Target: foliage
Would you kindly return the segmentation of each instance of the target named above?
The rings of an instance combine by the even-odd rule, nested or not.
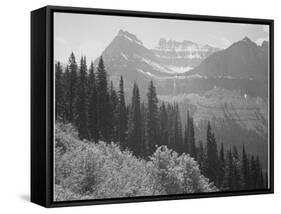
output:
[[[207,179],[200,173],[199,167],[196,161],[188,155],[184,154],[179,157],[175,151],[169,149],[165,146],[158,147],[155,152],[148,161],[137,158],[129,151],[121,151],[117,144],[100,142],[96,143],[79,140],[78,135],[71,135],[76,131],[69,125],[65,125],[58,123],[56,125],[56,137],[55,144],[56,148],[55,159],[55,200],[59,201],[72,200],[110,198],[144,196],[201,192],[217,191],[216,187],[209,183]]]

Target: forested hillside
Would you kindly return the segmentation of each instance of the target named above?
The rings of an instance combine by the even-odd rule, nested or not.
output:
[[[195,137],[195,125],[192,115],[187,111],[186,118],[181,117],[177,103],[170,104],[158,101],[157,90],[152,80],[150,82],[145,99],[141,98],[137,81],[133,84],[131,102],[125,103],[124,82],[121,75],[117,88],[109,80],[105,65],[101,56],[96,69],[93,63],[87,68],[86,57],[81,57],[79,65],[76,61],[74,53],[71,53],[67,66],[63,68],[60,62],[56,62],[55,69],[55,77],[56,81],[55,90],[56,142],[56,166],[55,170],[56,186],[55,196],[57,200],[71,200],[89,198],[124,197],[132,196],[187,193],[217,191],[234,191],[250,189],[262,189],[267,188],[267,173],[262,171],[259,157],[247,154],[246,149],[234,146],[226,151],[222,144],[218,145],[210,123],[207,123],[205,142],[198,142]]]

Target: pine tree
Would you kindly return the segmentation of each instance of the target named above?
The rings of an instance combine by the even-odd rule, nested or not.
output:
[[[263,189],[264,187],[264,181],[262,169],[260,161],[258,156],[257,155],[255,159],[256,173],[256,183],[255,188],[258,189]]]
[[[94,70],[94,65],[92,61],[89,69],[88,86],[88,97],[89,95],[88,102],[88,114],[89,120],[88,125],[89,125],[88,129],[89,131],[90,139],[95,142],[98,142],[99,137],[98,122],[97,96],[96,84],[96,80]]]
[[[188,110],[187,115],[187,120],[185,128],[185,134],[184,138],[185,152],[190,154],[190,156],[194,158],[196,161],[197,157],[197,152],[195,140],[194,131],[194,124],[193,119],[190,115]]]
[[[221,146],[219,156],[219,165],[218,180],[218,187],[222,187],[223,180],[225,172],[225,161],[224,150],[224,146],[222,143]]]
[[[222,190],[233,190],[233,184],[234,180],[233,171],[233,158],[231,150],[230,149],[227,153],[226,162],[225,170],[225,174],[223,180],[222,186]]]
[[[245,190],[246,190],[250,188],[250,174],[249,163],[246,151],[244,146],[243,144],[242,159],[241,171],[242,177],[242,189]]]
[[[242,185],[241,174],[239,169],[241,168],[240,165],[240,163],[238,151],[236,146],[234,144],[233,149],[233,185],[232,190],[236,191],[241,189]]]
[[[140,98],[139,91],[138,87],[136,83],[134,83],[132,99],[131,108],[129,116],[129,120],[128,141],[127,145],[128,145],[130,149],[136,156],[140,157],[144,157],[145,151],[145,145],[144,145],[142,140],[141,117]]]
[[[71,115],[70,108],[70,100],[71,102],[70,96],[71,92],[70,88],[71,76],[69,68],[69,66],[66,66],[65,72],[63,74],[63,81],[64,99],[64,122],[70,122],[70,113]]]
[[[175,126],[174,122],[175,112],[174,106],[172,104],[168,104],[167,107],[168,125],[167,123],[168,129],[168,147],[172,149],[174,149],[176,143],[175,136],[175,129],[174,124]]]
[[[239,160],[239,156],[237,148],[234,144],[233,146],[233,158],[236,158],[234,159]]]
[[[118,142],[118,124],[119,126],[118,115],[119,111],[118,110],[118,96],[115,90],[114,89],[113,83],[111,80],[110,91],[110,110],[111,126],[110,130],[111,132],[110,137],[111,135],[111,140],[114,142]]]
[[[253,155],[251,155],[250,162],[250,189],[255,189],[257,176],[257,172],[255,163],[255,159]]]
[[[264,174],[263,171],[261,171],[259,176],[258,185],[258,189],[266,189],[265,184],[264,178]]]
[[[60,62],[57,62],[55,65],[55,119],[57,120],[64,121],[64,104],[65,106],[64,97],[65,99],[64,92],[64,87],[63,76],[62,67]]]
[[[69,110],[69,122],[72,123],[74,122],[76,116],[75,113],[75,108],[77,97],[77,88],[78,78],[77,76],[78,68],[75,57],[74,53],[72,52],[69,58],[68,63],[68,67],[70,74],[70,78],[68,84],[69,95],[67,96],[69,107],[68,112]]]
[[[78,132],[80,139],[87,139],[89,138],[88,129],[88,125],[87,121],[88,117],[87,112],[87,70],[86,59],[85,57],[81,57],[79,73],[79,78],[77,90],[77,100],[75,108],[76,112],[75,124],[78,130]]]
[[[127,113],[125,101],[124,92],[124,87],[123,78],[121,75],[119,85],[118,100],[119,98],[118,107],[118,140],[122,148],[125,143],[127,127]]]
[[[110,130],[111,126],[110,109],[110,98],[108,90],[108,86],[107,75],[102,57],[100,57],[97,69],[96,78],[97,97],[99,121],[99,133],[100,139],[106,142],[110,142]]]
[[[193,117],[189,116],[188,122],[189,136],[189,150],[190,154],[195,160],[197,159],[196,148],[194,132],[194,126]]]
[[[161,133],[159,137],[160,137],[161,140],[159,141],[159,145],[164,145],[168,146],[168,116],[165,104],[163,103],[165,102],[163,102],[160,107],[159,110],[160,114],[159,112],[160,128],[160,133]]]
[[[140,107],[141,111],[141,144],[142,144],[144,148],[143,149],[143,157],[146,158],[148,157],[148,148],[146,144],[146,140],[145,138],[146,132],[145,128],[146,124],[146,106],[144,100],[141,104],[141,109]]]
[[[155,86],[154,86],[152,81],[151,81],[148,89],[147,98],[147,107],[146,126],[146,137],[147,145],[149,148],[149,155],[153,153],[155,149],[155,147],[158,143],[158,124],[159,120],[158,115],[158,102],[156,90]]]
[[[264,175],[264,180],[263,178],[264,183],[264,187],[263,185],[264,189],[268,189],[268,175],[267,171]]]
[[[201,170],[204,171],[205,154],[203,143],[200,139],[199,144],[197,155],[197,161]]]
[[[185,153],[190,154],[190,149],[189,151],[190,146],[189,145],[190,135],[189,130],[190,132],[189,127],[189,120],[190,119],[188,119],[187,120],[185,125],[184,134],[184,138],[183,149]],[[189,113],[187,113],[187,117],[188,118],[190,117],[189,116]]]
[[[175,142],[175,144],[173,146],[174,150],[179,154],[183,153],[183,149],[182,134],[182,127],[179,113],[178,104],[174,104],[174,110],[175,108],[174,117],[174,132],[175,138],[174,136]]]
[[[208,120],[207,131],[207,146],[206,144],[207,149],[206,154],[205,171],[205,175],[212,181],[217,185],[217,181],[218,163],[217,146],[214,134],[212,132],[210,123]]]

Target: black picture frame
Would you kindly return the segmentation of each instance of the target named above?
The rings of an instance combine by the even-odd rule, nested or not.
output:
[[[55,6],[47,6],[31,12],[31,202],[47,207],[77,206],[86,205],[109,204],[117,203],[138,202],[197,198],[220,197],[246,195],[265,194],[274,193],[274,21],[267,19],[257,19],[230,17],[193,15],[165,13],[132,11],[84,8]],[[53,33],[53,16],[54,12],[58,12],[84,14],[95,14],[115,16],[140,17],[169,19],[207,21],[215,22],[236,23],[265,24],[270,26],[270,50],[269,54],[270,64],[269,78],[270,98],[269,108],[270,114],[269,122],[270,150],[270,167],[269,171],[270,175],[270,187],[266,190],[257,190],[233,192],[223,192],[203,193],[184,195],[155,196],[131,198],[102,199],[98,200],[85,200],[62,202],[55,202],[53,199],[53,141],[54,134],[53,119],[53,85],[54,78],[53,71],[54,66],[53,55],[53,46],[54,42]]]

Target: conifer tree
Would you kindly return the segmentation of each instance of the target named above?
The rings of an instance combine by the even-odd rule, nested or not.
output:
[[[239,160],[239,156],[237,148],[234,144],[233,146],[233,158],[236,158],[234,159]]]
[[[196,160],[197,159],[196,148],[195,140],[194,131],[194,126],[193,117],[190,116],[189,121],[189,131],[190,129],[189,134],[190,134],[189,137],[189,149],[191,157],[192,157]]]
[[[175,144],[176,144],[175,137],[175,133],[174,135],[175,131],[174,122],[175,113],[174,106],[172,104],[168,104],[167,107],[168,124],[167,127],[168,125],[168,144],[169,148],[173,149]]]
[[[158,144],[158,124],[159,120],[158,115],[158,100],[157,96],[156,89],[152,81],[150,81],[150,84],[148,89],[147,98],[147,107],[146,126],[146,138],[147,144],[149,148],[149,155],[153,153],[157,144]]]
[[[144,157],[144,153],[145,147],[142,140],[141,119],[140,98],[139,91],[138,87],[136,83],[134,83],[132,99],[131,108],[130,110],[128,128],[129,126],[128,135],[128,141],[127,145],[128,145],[130,149],[136,156],[140,157]]]
[[[250,188],[250,174],[249,163],[246,151],[244,146],[243,144],[242,159],[241,171],[242,177],[242,189],[246,190]]]
[[[97,142],[99,138],[98,119],[97,98],[96,81],[93,62],[91,62],[90,69],[89,68],[88,87],[88,97],[89,95],[88,102],[88,113],[89,121],[88,123],[89,127],[88,127],[90,138],[92,141]]]
[[[219,156],[219,164],[218,179],[218,187],[222,187],[223,180],[225,173],[225,161],[224,150],[224,146],[222,143],[221,146]]]
[[[218,163],[217,146],[214,134],[212,132],[210,123],[208,120],[207,131],[207,139],[206,152],[205,171],[205,175],[212,181],[217,185],[217,181]]]
[[[108,88],[108,84],[107,75],[102,57],[100,57],[97,69],[96,76],[97,99],[98,107],[99,123],[99,133],[100,139],[106,142],[110,142],[110,130],[111,126],[110,109],[110,100]]]
[[[69,93],[67,97],[69,106],[68,112],[69,110],[69,122],[73,123],[75,119],[76,115],[75,114],[75,108],[77,97],[77,88],[78,78],[77,76],[78,68],[75,57],[74,53],[72,52],[70,55],[68,62],[68,67],[70,74],[70,78],[68,84],[69,84],[68,87]]]
[[[233,158],[231,150],[230,149],[227,153],[226,162],[225,170],[225,174],[223,180],[222,186],[222,190],[233,190],[233,184],[234,180],[233,171]]]
[[[160,128],[160,133],[161,133],[159,137],[160,137],[161,140],[159,141],[159,145],[168,145],[168,116],[165,104],[163,103],[165,102],[163,102],[160,107],[159,110],[160,114],[159,112]]]
[[[256,174],[255,163],[254,156],[251,155],[250,158],[250,162],[249,167],[250,165],[250,172],[249,170],[250,174],[249,172],[250,178],[250,187],[248,188],[253,189],[255,188],[256,178]]]
[[[124,92],[124,86],[123,77],[121,76],[120,78],[118,96],[119,101],[118,104],[118,141],[120,142],[121,148],[125,143],[127,127],[127,113],[125,101]]]
[[[174,110],[175,108],[174,117],[174,132],[175,138],[174,136],[175,142],[175,144],[173,146],[174,150],[179,154],[183,153],[183,149],[182,134],[182,127],[180,119],[178,104],[174,104]]]
[[[204,171],[205,154],[203,143],[200,139],[199,144],[197,155],[197,161],[201,170]]]
[[[184,138],[183,149],[185,153],[190,154],[189,145],[189,141],[190,137],[189,128],[188,129],[189,125],[189,120],[187,119],[185,126],[184,133]],[[187,113],[187,117],[188,119],[189,117],[189,116]]]
[[[266,189],[265,185],[264,181],[265,183],[264,178],[264,174],[262,170],[261,169],[258,181],[258,185],[257,189]]]
[[[77,90],[77,100],[75,108],[76,112],[75,124],[78,130],[78,132],[80,139],[87,139],[89,138],[88,131],[88,126],[87,122],[88,117],[87,112],[87,70],[86,59],[85,57],[81,57],[79,72],[79,78]]]
[[[149,148],[147,144],[145,143],[147,143],[145,138],[146,134],[146,106],[144,100],[141,105],[141,139],[142,143],[140,144],[144,145],[143,155],[146,159],[148,156],[149,152]]]
[[[264,173],[264,179],[263,177],[264,184],[263,188],[266,189],[268,189],[268,173],[266,173],[268,172]]]
[[[57,120],[64,121],[64,103],[65,105],[64,98],[65,98],[64,93],[64,87],[63,76],[62,67],[60,62],[57,62],[55,65],[55,119]]]
[[[258,156],[256,156],[255,161],[256,175],[256,179],[255,188],[258,189],[263,189],[263,185],[264,183],[263,178],[263,174],[261,164]]]
[[[110,127],[111,135],[110,133],[112,142],[117,142],[118,140],[118,127],[119,123],[118,118],[118,96],[114,88],[113,83],[111,80],[110,91],[110,112],[111,124],[110,122],[111,128]]]
[[[71,92],[70,88],[71,76],[69,68],[69,66],[67,65],[64,73],[63,74],[63,80],[64,98],[64,122],[70,122],[70,113],[71,115],[70,108],[70,103],[71,101],[70,96]]]
[[[194,158],[196,161],[197,157],[197,151],[195,142],[194,129],[194,124],[193,119],[190,115],[188,110],[187,115],[187,120],[185,128],[185,134],[184,138],[185,152],[190,154],[190,156]]]
[[[232,190],[236,191],[241,189],[242,185],[241,175],[240,170],[241,166],[240,168],[240,163],[238,151],[236,146],[234,144],[233,149],[233,185]]]

